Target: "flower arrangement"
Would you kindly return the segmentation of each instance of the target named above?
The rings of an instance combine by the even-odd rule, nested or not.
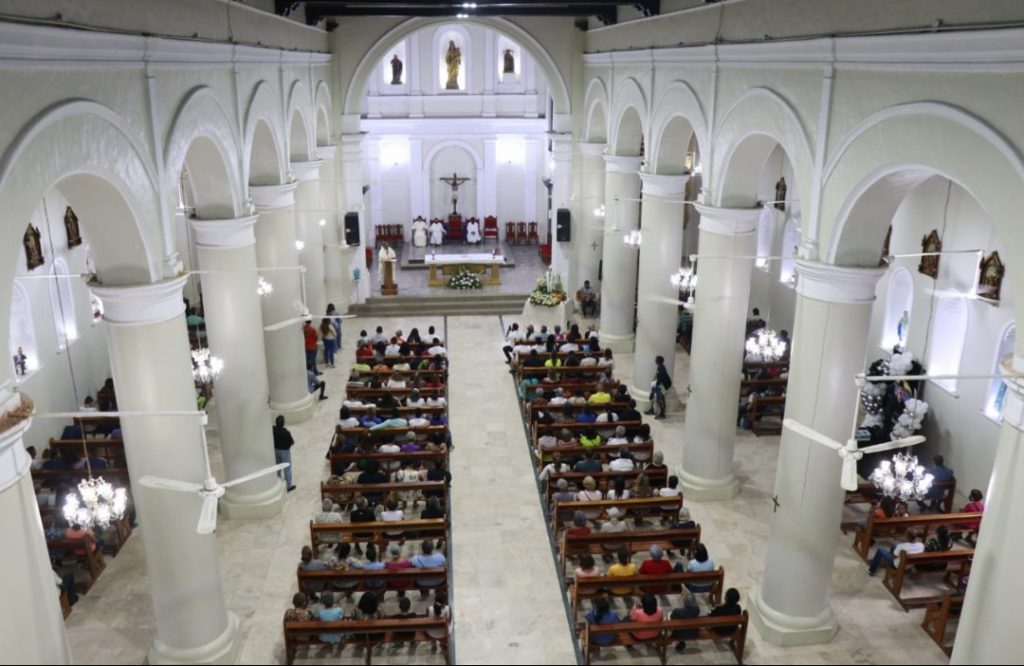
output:
[[[450,278],[447,284],[448,289],[463,290],[482,289],[483,286],[479,277],[476,273],[465,267],[460,267],[455,275]]]
[[[567,297],[561,282],[560,276],[549,269],[546,273],[538,278],[535,289],[531,293],[529,300],[531,304],[539,305],[549,307],[554,307],[565,301]]]

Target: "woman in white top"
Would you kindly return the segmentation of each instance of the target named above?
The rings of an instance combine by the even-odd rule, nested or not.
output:
[[[401,452],[400,446],[393,442],[389,442],[379,446],[379,453],[394,454]],[[401,463],[397,461],[388,461],[383,464],[384,470],[393,472],[401,467]]]
[[[397,373],[389,378],[386,385],[386,388],[406,388],[406,381],[404,375]]]
[[[385,503],[385,508],[380,514],[379,518],[381,522],[399,522],[405,519],[404,513],[398,506],[398,500],[393,497],[389,497]],[[401,531],[385,531],[386,536],[400,536],[404,533]]]
[[[450,631],[451,627],[451,615],[449,606],[445,602],[442,591],[438,590],[435,594],[435,598],[434,602],[427,610],[427,618],[443,618],[448,621],[448,626],[446,631]],[[445,633],[437,629],[428,629],[426,632],[429,637],[436,639],[440,639],[444,637]]]
[[[412,469],[409,463],[405,463],[398,471],[394,473],[394,481],[397,483],[417,483],[421,481],[420,473],[416,470]],[[411,490],[409,491],[400,491],[399,495],[402,502],[403,509],[407,507],[411,504],[411,509],[416,510],[418,491]]]
[[[580,363],[580,367],[594,367],[598,365],[598,359],[592,356],[586,356],[581,359]]]
[[[420,428],[430,426],[430,420],[424,417],[420,410],[415,410],[413,418],[409,419],[409,426],[413,428]],[[420,440],[425,440],[427,436],[427,432],[417,432],[415,435],[415,439]]]
[[[611,349],[605,349],[604,354],[601,358],[597,360],[597,365],[601,367],[606,367],[611,370],[614,366],[614,362]]]
[[[544,467],[538,475],[539,481],[546,482],[551,474],[556,473],[567,473],[571,471],[570,466],[562,461],[561,454],[557,451],[552,454],[552,461],[546,465]]]
[[[339,410],[339,419],[337,422],[337,426],[343,428],[354,428],[359,426],[359,420],[351,415],[348,407],[344,406]]]
[[[613,507],[607,511],[609,520],[603,523],[599,531],[603,534],[618,534],[627,531],[628,525],[620,519],[621,512],[617,507]],[[611,561],[611,554],[617,551],[623,545],[618,543],[601,544],[606,553],[604,556],[605,561]]]
[[[583,479],[583,489],[577,493],[577,500],[585,502],[594,501],[599,501],[603,499],[601,491],[597,489],[597,484],[593,477],[588,476]],[[580,512],[589,520],[593,520],[599,518],[601,514],[601,509]]]

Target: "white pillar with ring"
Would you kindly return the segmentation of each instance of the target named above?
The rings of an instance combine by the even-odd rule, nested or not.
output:
[[[599,289],[598,275],[605,240],[604,233],[604,219],[594,213],[605,205],[605,164],[603,152],[605,148],[604,143],[579,143],[577,146],[580,156],[578,171],[579,177],[579,196],[580,204],[576,208],[578,212],[571,224],[572,243],[574,248],[573,257],[572,281],[567,283],[569,297],[574,299],[576,291],[582,288],[585,281],[589,281],[595,290]]]
[[[606,166],[605,202],[606,210],[604,229],[603,262],[601,289],[601,309],[599,339],[602,346],[617,352],[633,352],[635,338],[634,325],[637,276],[637,254],[635,249],[626,245],[623,240],[625,235],[639,226],[639,201],[641,181],[638,173],[642,158],[638,156],[625,156],[605,155]]]
[[[343,231],[341,227],[342,217],[338,212],[339,206],[336,161],[337,145],[317,146],[317,156],[322,162],[320,169],[320,197],[321,219],[325,220],[323,231],[323,260],[324,266],[325,300],[334,304],[338,312],[347,312],[349,283],[348,272],[343,268],[348,259],[347,251],[342,247]]]
[[[291,163],[291,168],[297,179],[295,194],[297,236],[305,245],[299,253],[299,261],[305,268],[306,303],[313,318],[314,327],[318,327],[326,312],[326,299],[324,245],[324,229],[327,223],[322,207],[320,184],[322,161],[318,161]]]

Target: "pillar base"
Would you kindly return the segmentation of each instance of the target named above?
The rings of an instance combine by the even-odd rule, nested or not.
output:
[[[740,483],[733,473],[719,479],[708,479],[691,474],[684,469],[679,469],[677,473],[686,498],[697,501],[719,501],[731,499],[740,493]]]
[[[645,411],[651,408],[653,402],[649,399],[650,393],[649,387],[645,389],[630,385],[629,390],[630,396],[635,400],[638,410]]]
[[[286,496],[285,482],[278,480],[273,487],[261,492],[253,494],[242,494],[229,488],[219,502],[220,513],[228,519],[250,519],[267,518],[279,515],[282,511]]]
[[[316,400],[314,394],[309,394],[296,402],[282,403],[269,402],[273,418],[279,415],[284,415],[288,424],[294,424],[303,422],[309,420],[313,415],[313,411]]]
[[[147,654],[147,664],[235,664],[240,650],[239,618],[232,612],[228,611],[228,626],[222,634],[203,646],[185,649],[172,648],[155,638]]]
[[[770,608],[762,598],[760,587],[755,587],[749,595],[747,601],[750,619],[764,640],[775,645],[786,647],[820,644],[831,642],[838,629],[838,622],[830,605],[820,615],[809,617],[801,617],[784,614]]]
[[[608,334],[603,331],[599,331],[599,342],[603,348],[608,348],[617,353],[622,352],[629,353],[634,351],[635,341],[635,334],[624,335],[616,335]]]

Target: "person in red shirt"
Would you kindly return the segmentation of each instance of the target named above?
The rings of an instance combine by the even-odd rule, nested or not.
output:
[[[302,330],[304,337],[304,344],[307,368],[313,371],[315,375],[323,374],[316,368],[318,334],[315,327],[312,324],[310,319],[303,323]]]
[[[664,551],[660,545],[654,544],[649,549],[650,558],[642,563],[639,570],[639,575],[661,576],[666,575],[672,572],[672,564],[664,558]],[[650,588],[649,592],[653,594],[667,594],[668,590],[667,586],[663,588]]]
[[[570,536],[585,536],[591,534],[591,528],[587,524],[587,519],[583,512],[576,511],[574,515],[573,520],[573,527],[568,528],[567,533]]]

